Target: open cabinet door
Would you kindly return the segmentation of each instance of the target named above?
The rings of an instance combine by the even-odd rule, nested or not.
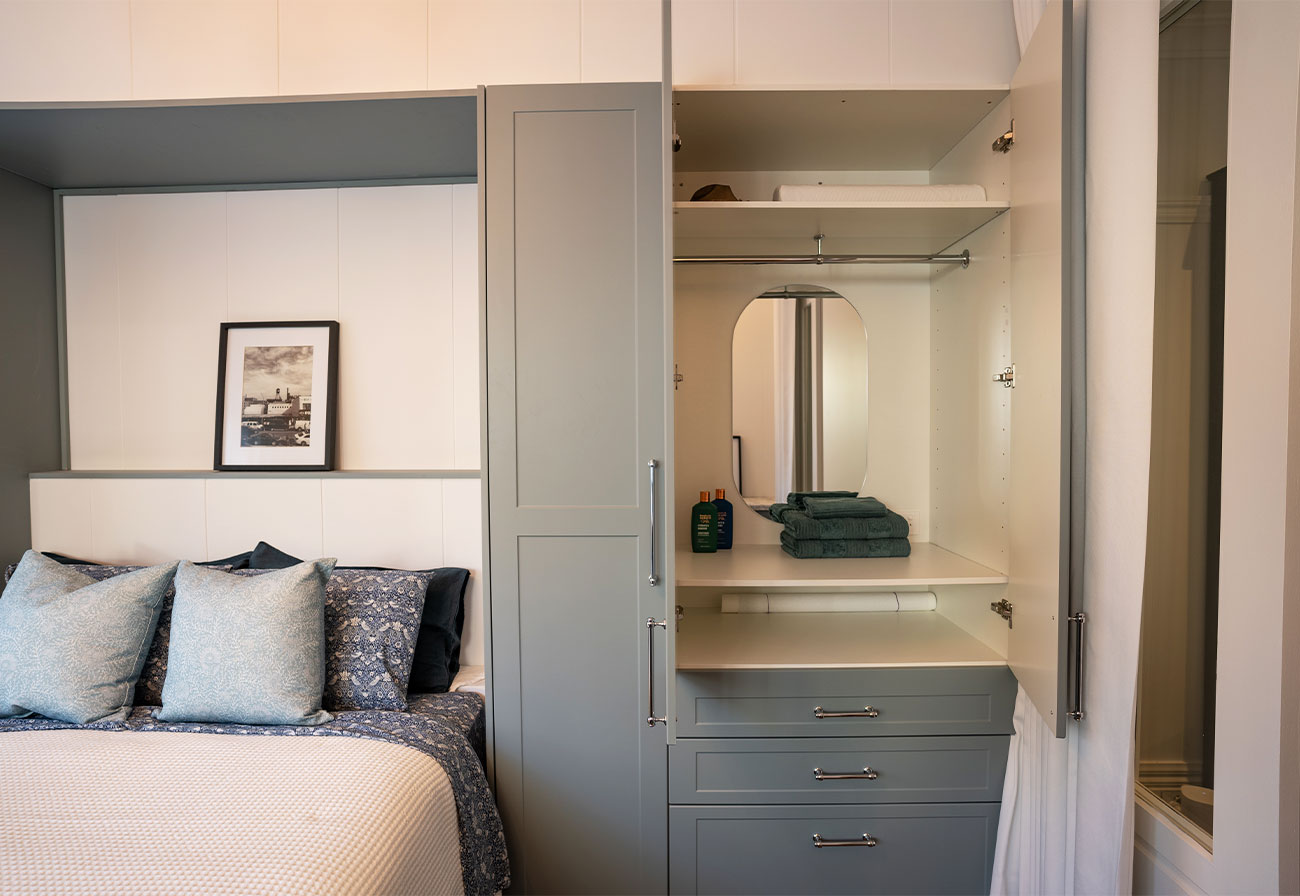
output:
[[[1067,300],[1072,293],[1070,172],[1071,122],[1071,4],[1054,0],[1047,7],[1013,78],[1010,97],[1015,139],[1010,149],[1011,345],[1016,377],[1011,395],[1011,471],[1009,497],[1010,553],[1008,598],[1014,607],[1008,654],[1009,665],[1049,728],[1059,737],[1066,735],[1067,621],[1069,603],[1071,334]]]

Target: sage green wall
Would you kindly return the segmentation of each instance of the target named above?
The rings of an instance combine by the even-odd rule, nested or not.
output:
[[[57,297],[54,252],[54,207],[51,189],[0,170],[0,424],[0,563],[15,562],[30,543],[29,472],[57,469],[61,466],[58,360]]]

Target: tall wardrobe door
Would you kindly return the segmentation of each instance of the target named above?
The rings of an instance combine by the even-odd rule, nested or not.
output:
[[[1009,154],[1011,173],[1011,358],[1015,366],[1015,387],[1011,394],[1009,521],[1010,544],[1008,597],[1015,609],[1010,633],[1008,663],[1045,722],[1059,738],[1066,734],[1067,628],[1069,593],[1071,485],[1071,333],[1073,180],[1070,153],[1074,115],[1070,100],[1072,17],[1070,0],[1051,0],[1011,81],[1011,110],[1016,135]]]
[[[653,643],[656,713],[662,714],[664,629],[647,629],[647,617],[664,618],[666,583],[652,584],[652,532],[650,462],[665,460],[665,314],[662,96],[659,84],[489,87],[485,101],[487,452],[492,643],[493,748],[496,782],[517,891],[532,893],[664,892],[666,888],[666,742],[664,725],[648,726],[650,648]]]

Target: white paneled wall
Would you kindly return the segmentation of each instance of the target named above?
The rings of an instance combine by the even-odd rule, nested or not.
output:
[[[279,191],[70,196],[64,198],[71,469],[211,470],[219,325],[222,320],[338,319],[340,323],[338,467],[353,470],[478,469],[479,462],[477,213],[475,184]]]
[[[988,85],[1009,83],[1019,58],[1010,0],[672,0],[673,83],[679,85],[851,86]]]
[[[0,101],[56,101],[300,95],[473,88],[481,84],[662,80],[661,0],[0,0]]]
[[[446,479],[338,478],[241,478],[215,474],[192,478],[35,478],[31,480],[32,547],[105,563],[152,563],[175,559],[215,559],[246,551],[261,539],[301,558],[334,556],[344,565],[385,565],[399,568],[464,567],[471,570],[464,635],[463,660],[471,664],[483,663],[483,631],[480,479],[474,478]]]

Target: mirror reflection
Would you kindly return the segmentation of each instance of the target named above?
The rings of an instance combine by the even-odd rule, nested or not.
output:
[[[860,490],[865,477],[867,454],[867,333],[854,305],[832,290],[815,285],[791,284],[769,289],[754,299],[742,312],[734,328],[732,348],[732,454],[735,485],[747,504],[761,511],[793,491]]]

